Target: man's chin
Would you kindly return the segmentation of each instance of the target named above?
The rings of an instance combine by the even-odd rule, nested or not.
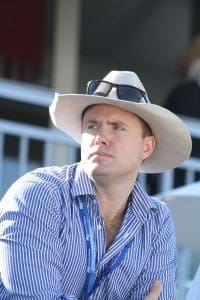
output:
[[[111,170],[110,166],[106,165],[103,165],[96,162],[92,162],[94,163],[91,163],[87,164],[89,163],[84,164],[84,169],[86,173],[87,173],[89,177],[99,176],[108,174],[112,171]]]

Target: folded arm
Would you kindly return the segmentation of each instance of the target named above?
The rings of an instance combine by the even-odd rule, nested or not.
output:
[[[176,244],[174,224],[172,218],[171,214],[168,209],[164,205],[164,209],[161,216],[154,215],[158,219],[156,223],[160,225],[153,229],[156,232],[152,241],[151,253],[135,285],[134,292],[133,290],[134,299],[140,299],[144,298],[150,290],[151,285],[155,280],[159,280],[162,284],[162,291],[160,295],[159,300],[171,300],[175,299],[176,285],[176,279],[177,257]]]

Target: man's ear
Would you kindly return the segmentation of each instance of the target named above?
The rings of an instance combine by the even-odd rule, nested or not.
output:
[[[152,134],[151,136],[146,136],[144,139],[143,155],[143,160],[149,157],[153,152],[155,148],[156,142],[155,138]]]

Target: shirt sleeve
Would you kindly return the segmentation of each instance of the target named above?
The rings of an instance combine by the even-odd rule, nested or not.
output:
[[[157,279],[161,281],[163,285],[163,288],[159,300],[174,300],[176,292],[176,278],[177,258],[177,254],[175,232],[174,224],[172,218],[171,214],[164,203],[162,209],[159,213],[151,211],[154,215],[154,225],[149,224],[152,228],[155,233],[152,242],[151,252],[141,273],[137,281],[134,289],[132,295],[134,300],[140,300],[144,298],[149,292],[153,281]]]
[[[60,218],[60,210],[58,196],[51,186],[43,180],[38,180],[38,178],[33,178],[25,176],[16,182],[8,191],[1,202],[0,231],[0,262],[1,268],[0,299],[22,299],[31,297],[31,299],[59,299],[60,295],[60,280],[61,266],[60,255],[61,247],[59,238]]]

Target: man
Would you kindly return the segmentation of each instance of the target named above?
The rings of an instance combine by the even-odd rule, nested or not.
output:
[[[128,71],[112,71],[104,79],[88,82],[87,95],[56,95],[50,109],[50,116],[55,125],[81,143],[81,163],[69,166],[42,168],[26,174],[10,188],[2,201],[1,262],[1,298],[25,299],[29,297],[33,299],[128,299],[139,300],[174,299],[175,289],[175,273],[177,261],[174,228],[170,212],[165,205],[147,195],[136,181],[138,172],[161,172],[179,165],[189,156],[191,149],[191,140],[189,132],[181,120],[168,110],[150,103],[144,87],[136,74]]]

